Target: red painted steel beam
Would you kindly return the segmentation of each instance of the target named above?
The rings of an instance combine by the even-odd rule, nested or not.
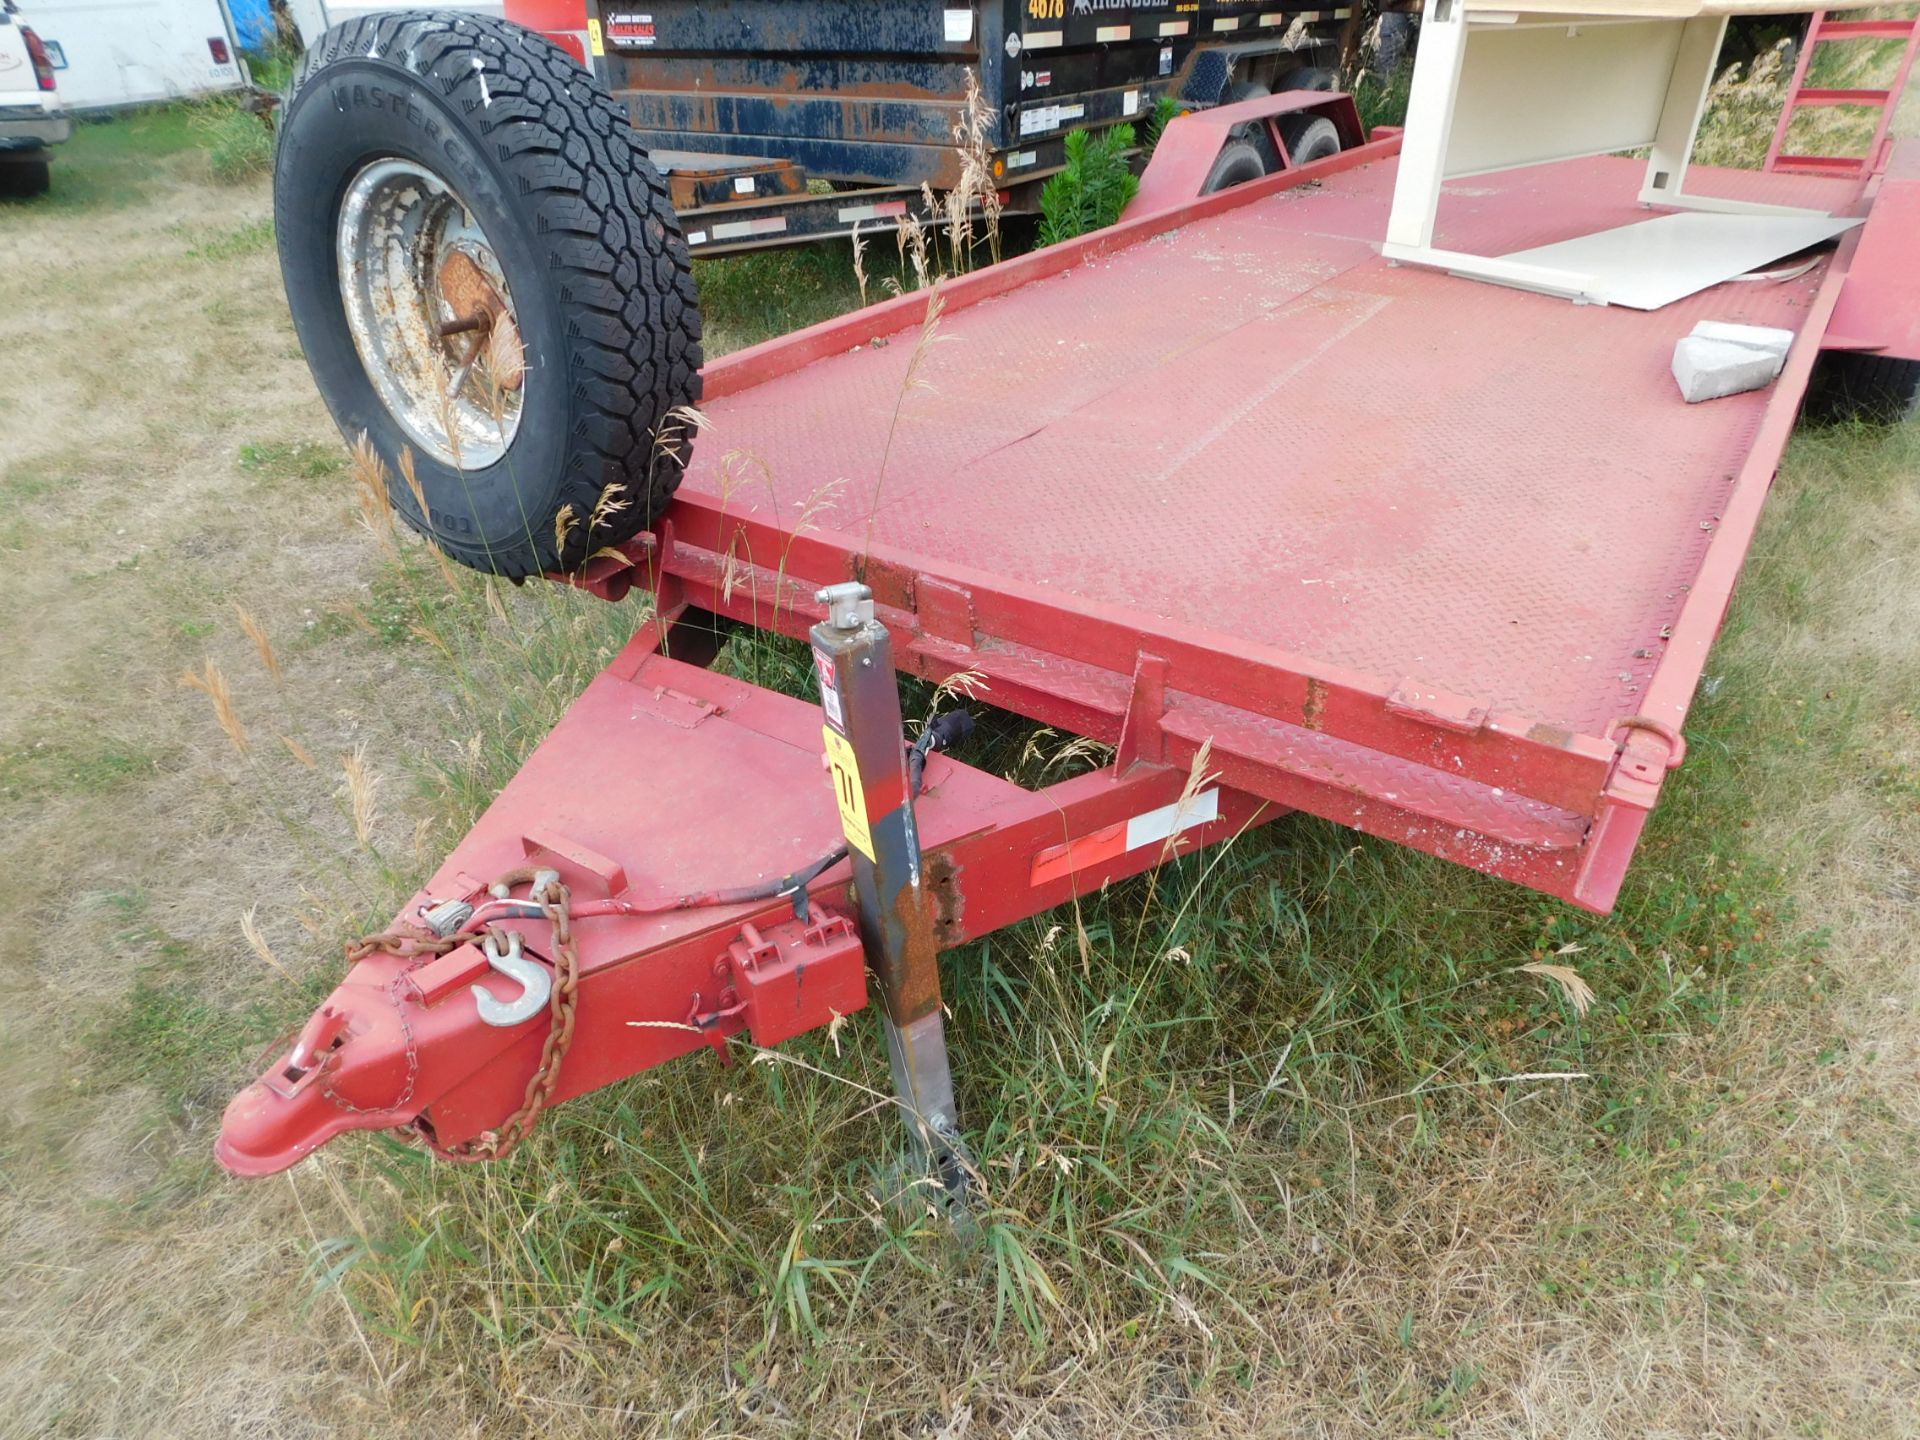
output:
[[[1798,419],[1801,401],[1862,239],[1861,227],[1842,236],[1770,397],[1750,449],[1717,520],[1705,556],[1672,629],[1665,654],[1646,691],[1639,712],[1652,726],[1629,732],[1586,849],[1576,887],[1569,899],[1601,913],[1612,907],[1665,775],[1685,752],[1658,732],[1677,737],[1682,731],[1713,643],[1717,638],[1788,440]]]
[[[1892,93],[1884,89],[1815,87],[1801,90],[1794,101],[1797,107],[1843,106],[1883,106]]]
[[[1431,765],[1442,742],[1449,771],[1568,812],[1591,815],[1616,756],[1615,745],[1414,686],[1404,677],[1374,677],[1247,641],[1225,652],[1206,628],[1143,617],[1080,597],[953,565],[936,565],[824,530],[794,535],[758,519],[728,512],[723,500],[686,491],[673,509],[648,573],[670,576],[703,606],[748,623],[800,637],[821,615],[812,591],[859,574],[890,621],[915,633],[901,648],[903,667],[937,678],[965,669],[980,669],[997,680],[993,703],[1053,725],[1081,715],[1096,738],[1110,741],[1139,655],[1156,653],[1170,663],[1180,692],[1261,719],[1276,721],[1417,764]],[[925,615],[929,594],[966,612],[958,621]]]
[[[1286,808],[1307,811],[1565,898],[1573,898],[1590,824],[1587,814],[1495,795],[1498,787],[1451,779],[1433,767],[1394,761],[1387,769],[1379,755],[1300,725],[1289,725],[1180,696],[1167,728],[1164,758],[1176,767],[1190,763],[1205,743],[1209,748],[1208,766],[1228,785]],[[1067,658],[998,644],[964,651],[921,633],[900,642],[895,659],[910,672],[936,681],[967,670],[986,679],[982,697],[999,708],[1113,744],[1124,736],[1130,685],[1117,675]],[[674,592],[763,628],[801,636],[813,616],[810,595],[786,594],[778,611],[751,603],[755,580],[736,565],[731,596],[720,577],[698,582],[671,575]],[[1595,764],[1592,808],[1599,808],[1601,786],[1617,758],[1617,747],[1586,743],[1603,757]],[[912,628],[912,614],[888,610],[885,618],[904,633]]]
[[[1820,25],[1820,39],[1828,40],[1848,38],[1863,39],[1904,39],[1911,35],[1916,23],[1910,19],[1870,20],[1837,20],[1827,19]]]

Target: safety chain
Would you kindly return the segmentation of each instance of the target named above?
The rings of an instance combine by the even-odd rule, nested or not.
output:
[[[557,1087],[562,1064],[573,1039],[577,1007],[578,964],[577,949],[571,932],[570,891],[551,871],[544,891],[530,894],[530,900],[544,907],[552,927],[556,979],[549,1002],[552,1022],[543,1045],[540,1061],[526,1088],[521,1106],[497,1129],[484,1131],[472,1140],[445,1147],[426,1135],[416,1119],[414,1129],[428,1148],[442,1159],[464,1163],[500,1159],[527,1138]],[[494,889],[534,883],[537,871],[524,867],[504,875]]]
[[[555,977],[549,1004],[551,1023],[536,1070],[528,1082],[522,1103],[500,1126],[453,1146],[438,1143],[417,1117],[409,1127],[417,1141],[443,1160],[466,1163],[502,1159],[531,1133],[542,1110],[551,1102],[574,1034],[577,1007],[578,955],[571,928],[570,890],[549,870],[544,888],[530,893],[529,900],[542,907],[552,928]],[[345,947],[349,965],[379,952],[409,958],[444,955],[473,938],[460,932],[443,936],[426,927],[402,920],[389,930],[365,937]],[[533,867],[523,867],[504,874],[491,889],[497,897],[519,885],[533,885],[541,877]],[[410,1072],[407,1095],[397,1105],[412,1097],[412,1071],[418,1066],[402,1007],[401,1026],[407,1041]],[[396,986],[393,997],[397,1008],[403,1006]]]
[[[407,1071],[405,1083],[399,1095],[390,1103],[378,1106],[362,1106],[341,1095],[334,1089],[330,1080],[323,1081],[321,1088],[323,1095],[338,1107],[351,1113],[372,1114],[404,1108],[415,1094],[419,1072],[419,1062],[416,1041],[406,1015],[405,1003],[400,989],[401,977],[396,976],[385,989],[394,1008],[404,1042]]]
[[[386,953],[402,958],[444,955],[467,941],[467,937],[455,934],[441,935],[423,926],[401,921],[389,930],[368,935],[345,946],[345,957],[350,966],[376,953]]]

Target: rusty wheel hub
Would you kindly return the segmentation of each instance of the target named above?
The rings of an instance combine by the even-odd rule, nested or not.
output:
[[[336,236],[339,281],[349,329],[372,386],[397,423],[423,454],[457,469],[483,469],[500,461],[517,433],[523,404],[525,357],[510,290],[487,235],[449,184],[416,161],[389,158],[369,163],[351,180],[340,208]]]

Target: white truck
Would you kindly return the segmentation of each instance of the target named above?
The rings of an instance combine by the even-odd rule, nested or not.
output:
[[[64,102],[75,111],[103,110],[239,90],[247,83],[236,31],[223,0],[30,0],[33,21],[55,67]]]
[[[50,148],[68,139],[72,128],[56,88],[55,67],[49,50],[38,34],[24,23],[13,0],[0,0],[0,194],[17,196],[42,194],[50,188]]]

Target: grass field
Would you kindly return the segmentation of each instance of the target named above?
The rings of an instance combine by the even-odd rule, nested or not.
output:
[[[898,1141],[872,1016],[733,1069],[689,1059],[564,1108],[509,1162],[459,1170],[359,1137],[268,1183],[227,1180],[208,1154],[221,1107],[269,1042],[334,983],[341,941],[388,917],[635,624],[636,608],[444,570],[418,542],[362,523],[345,453],[311,389],[280,299],[265,183],[217,184],[194,116],[162,111],[83,131],[58,164],[52,203],[0,208],[0,354],[28,358],[0,395],[0,837],[12,1001],[0,1019],[0,1433],[30,1435],[656,1434],[1892,1437],[1920,1433],[1920,999],[1914,934],[1920,884],[1920,425],[1798,434],[1688,733],[1693,757],[1670,785],[1616,913],[1604,920],[1318,821],[1294,818],[947,957],[953,1045],[987,1196],[970,1242],[876,1206],[873,1181]],[[836,313],[858,300],[845,249],[707,263],[700,277],[716,351]],[[967,757],[1034,779],[1087,761],[1057,735],[995,725]],[[737,642],[722,662],[764,683],[795,684],[805,669],[787,646]],[[231,686],[229,729],[185,672]],[[1534,971],[1567,966],[1594,997]]]

